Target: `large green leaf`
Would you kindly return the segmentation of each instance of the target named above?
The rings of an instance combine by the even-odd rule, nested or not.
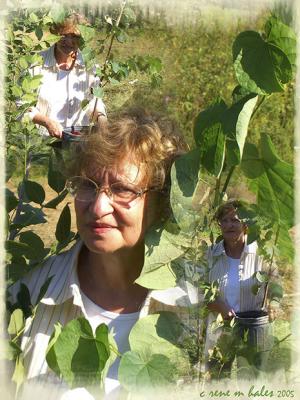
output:
[[[244,173],[249,179],[253,179],[257,178],[263,174],[264,172],[264,167],[260,157],[259,151],[257,147],[253,144],[249,143],[246,143],[243,157],[241,166]]]
[[[7,240],[5,244],[6,251],[15,257],[20,257],[24,255],[30,250],[29,245],[25,243],[21,243],[16,241],[11,240]]]
[[[238,163],[240,163],[243,154],[244,146],[248,131],[248,126],[258,98],[257,94],[250,93],[236,101],[226,112],[226,117],[224,117],[224,129],[226,134],[229,138],[234,140],[239,151],[238,156]]]
[[[273,221],[275,220],[289,227],[293,226],[294,220],[294,209],[293,166],[281,160],[276,153],[270,137],[263,133],[260,143],[260,153],[253,144],[248,148],[252,151],[245,152],[245,156],[242,161],[242,168],[246,176],[251,179],[256,179],[257,200],[257,204],[262,214],[269,217]]]
[[[199,148],[197,148],[178,158],[174,163],[171,170],[171,183],[170,202],[174,217],[175,217],[176,221],[181,229],[186,232],[191,232],[196,226],[199,221],[199,211],[196,203],[194,199],[195,189],[202,183],[199,181],[200,175],[200,152]],[[198,200],[198,205],[201,199]]]
[[[150,352],[165,355],[171,359],[172,359],[172,352],[174,352],[174,357],[173,361],[177,361],[178,354],[182,354],[180,350],[174,345],[178,344],[178,340],[183,331],[182,324],[177,315],[171,312],[159,312],[161,313],[149,315],[137,321],[137,322],[133,327],[129,335],[129,340],[130,348],[142,354]]]
[[[275,149],[270,137],[267,135],[262,135],[260,144],[262,157],[264,163],[266,178],[267,176],[269,188],[273,191],[275,201],[279,211],[280,220],[285,223],[290,227],[294,225],[294,181],[293,166],[281,160],[276,153]],[[262,194],[265,188],[264,182],[259,183],[258,206],[267,209],[270,204],[270,198]],[[261,176],[259,179],[264,180]]]
[[[17,228],[25,227],[30,225],[34,225],[44,223],[46,222],[45,215],[41,209],[39,208],[34,207],[29,204],[22,204],[20,215],[16,218],[14,223],[11,227],[12,229]]]
[[[131,391],[135,393],[140,392],[144,389],[148,391],[150,389],[152,390],[157,387],[162,387],[175,382],[175,373],[174,366],[167,357],[161,354],[151,354],[147,356],[131,351],[130,351],[123,354],[119,367],[118,377],[123,387],[130,392]]]
[[[286,54],[278,47],[271,43],[267,42],[255,31],[245,31],[238,35],[233,44],[233,56],[235,72],[238,82],[250,92],[256,93],[264,95],[282,91],[283,85],[291,80],[292,76],[292,66]]]
[[[45,192],[42,186],[36,182],[28,180],[24,180],[23,185],[24,183],[24,188],[29,201],[36,202],[34,203],[42,204],[45,198]]]
[[[221,173],[224,161],[225,151],[225,135],[223,128],[224,113],[227,111],[227,107],[224,101],[221,99],[207,109],[201,112],[196,118],[194,128],[194,135],[196,143],[200,148],[201,156],[201,164],[213,175],[217,176]]]
[[[64,200],[68,193],[67,189],[65,189],[57,196],[56,197],[45,204],[44,205],[43,207],[46,208],[51,208],[55,209],[57,206],[58,205]]]
[[[287,56],[292,66],[293,70],[297,69],[296,68],[296,48],[297,40],[296,35],[292,28],[285,24],[276,17],[272,15],[268,20],[265,25],[265,30],[267,37],[267,41],[279,47]]]
[[[66,241],[70,238],[71,230],[71,216],[70,209],[68,204],[66,204],[61,213],[56,227],[55,235],[58,242],[62,243]]]
[[[26,258],[30,259],[31,260],[41,260],[47,255],[48,251],[48,250],[45,249],[44,244],[42,240],[38,235],[31,231],[25,231],[27,232],[22,232],[20,235],[20,242],[28,245],[28,248],[24,254],[25,254]]]
[[[58,193],[59,193],[64,189],[66,180],[60,171],[56,168],[55,169],[53,157],[49,158],[48,178],[48,183],[51,188]]]
[[[160,290],[165,289],[176,286],[176,276],[171,267],[169,263],[162,266],[141,275],[135,282],[140,285],[149,289],[153,289]]]
[[[153,227],[148,230],[145,237],[145,260],[141,276],[144,274],[170,263],[173,260],[179,257],[184,253],[186,248],[190,246],[190,240],[183,235],[178,229],[175,224],[174,229],[172,232],[170,225],[166,226]]]
[[[174,313],[166,312],[160,312],[160,313],[147,316],[137,321],[130,333],[129,337],[130,351],[124,354],[121,360],[119,370],[119,378],[122,385],[127,389],[131,391],[138,391],[145,388],[161,386],[173,382],[180,373],[188,373],[186,354],[179,348],[176,345],[182,332],[182,325],[180,320]]]
[[[62,330],[62,326],[59,322],[54,325],[54,330],[50,338],[46,352],[46,360],[49,367],[59,376],[60,374],[60,370],[57,361],[54,345],[56,342]]]
[[[279,251],[281,257],[285,259],[288,264],[293,264],[294,259],[295,247],[294,243],[288,230],[285,226],[281,226],[281,228],[279,232],[277,243],[277,247]]]
[[[79,387],[83,385],[87,385],[100,384],[102,372],[110,355],[109,343],[107,338],[108,334],[108,330],[106,326],[105,331],[101,329],[99,334],[95,337],[88,321],[85,318],[81,317],[71,321],[62,328],[60,325],[56,326],[54,333],[50,339],[47,351],[46,359],[50,368],[61,377],[72,387]]]

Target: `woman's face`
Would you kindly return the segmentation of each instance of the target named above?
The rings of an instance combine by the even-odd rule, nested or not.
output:
[[[136,198],[126,205],[116,203],[110,199],[106,192],[102,191],[90,202],[82,201],[75,197],[75,207],[78,231],[83,241],[89,250],[96,253],[112,253],[124,249],[132,248],[143,240],[146,230],[153,222],[155,214],[149,203],[152,199],[153,192],[147,192]],[[116,182],[121,182],[129,188],[140,189],[145,189],[141,181],[141,172],[136,165],[130,163],[126,161],[120,164],[118,171],[107,171],[89,176],[96,183],[106,187]]]
[[[80,39],[80,35],[72,28],[66,28],[59,32],[59,33],[62,37],[61,38],[56,44],[56,46],[57,50],[64,54],[68,55],[77,51],[79,47]]]
[[[225,243],[231,243],[244,242],[244,238],[246,230],[246,229],[245,225],[241,222],[235,210],[232,210],[225,214],[219,221],[220,226]]]

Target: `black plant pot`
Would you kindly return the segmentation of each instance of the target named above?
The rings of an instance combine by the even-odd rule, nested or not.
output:
[[[274,343],[273,330],[273,326],[269,321],[269,317],[266,311],[261,310],[257,311],[240,312],[236,313],[237,328],[238,334],[242,339],[245,345],[244,354],[250,363],[259,369],[263,369],[267,362],[269,355]]]
[[[236,318],[240,333],[242,337],[248,336],[246,340],[248,344],[254,347],[256,351],[265,351],[270,350],[273,344],[272,335],[272,325],[269,321],[269,317],[266,311],[262,310],[258,311],[238,312]]]

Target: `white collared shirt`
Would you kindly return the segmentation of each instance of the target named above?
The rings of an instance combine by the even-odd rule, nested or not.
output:
[[[238,296],[238,300],[235,304],[236,308],[241,312],[257,310],[261,310],[262,306],[264,291],[260,290],[257,295],[253,294],[252,287],[258,281],[253,276],[254,273],[262,270],[264,266],[262,258],[257,253],[257,242],[253,242],[245,245],[238,264],[238,275],[236,285],[236,289]],[[229,291],[233,288],[229,283],[230,278],[228,258],[225,251],[223,239],[209,249],[208,255],[209,277],[209,282],[218,281],[219,295],[222,300],[225,301],[230,297]],[[208,350],[213,348],[216,344],[222,332],[222,327],[216,328],[215,323],[217,317],[216,313],[210,312],[207,319],[207,328],[204,354],[208,355]]]
[[[261,309],[263,297],[263,289],[256,296],[252,292],[252,286],[257,282],[253,275],[254,273],[263,269],[263,265],[262,258],[257,253],[257,244],[255,241],[250,244],[245,244],[238,267],[239,295],[239,311],[243,312],[244,311],[257,310]],[[208,257],[209,259],[209,282],[217,281],[221,298],[226,299],[228,289],[229,267],[228,258],[225,252],[224,241],[222,240],[216,244],[210,249]]]
[[[50,385],[52,389],[47,392],[48,397],[43,397],[43,400],[54,399],[59,399],[62,394],[68,390],[66,384],[59,380],[56,376],[48,367],[45,357],[46,349],[55,324],[59,322],[64,326],[71,320],[81,316],[88,318],[79,284],[77,273],[77,262],[79,253],[83,243],[79,240],[71,249],[57,256],[52,257],[41,267],[32,271],[23,279],[12,286],[9,290],[11,301],[14,305],[21,283],[25,283],[29,290],[32,304],[36,304],[40,289],[47,279],[52,276],[49,287],[40,302],[34,319],[29,318],[26,322],[26,328],[22,340],[21,347],[24,353],[24,362],[26,374],[29,382],[35,383],[35,390],[43,389],[45,384]],[[191,305],[190,297],[185,288],[176,287],[164,290],[156,290],[150,291],[139,313],[139,318],[160,311],[174,311],[181,317],[189,318],[188,310]],[[30,394],[30,389],[26,389]]]
[[[80,51],[78,50],[76,59],[73,68],[68,71],[63,71],[58,68],[55,57],[54,45],[39,54],[43,57],[43,64],[34,66],[29,69],[32,76],[42,75],[42,82],[38,91],[38,100],[35,107],[30,107],[25,114],[32,120],[38,112],[59,122],[64,128],[79,125],[85,126],[89,124],[94,108],[96,99],[92,96],[92,88],[96,87],[99,83],[99,78],[95,76],[96,68],[91,71],[87,71]],[[96,114],[100,113],[106,115],[105,107],[102,99],[97,99]],[[40,133],[46,136],[50,135],[45,127],[39,127]],[[88,104],[83,110],[81,104],[83,100],[88,100]]]

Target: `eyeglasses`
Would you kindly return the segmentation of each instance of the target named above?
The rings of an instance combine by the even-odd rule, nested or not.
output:
[[[241,220],[237,218],[224,218],[219,221],[219,225],[223,226],[225,225],[229,225],[229,224],[231,225],[238,226],[243,223],[241,221]]]
[[[93,202],[100,192],[105,192],[106,194],[112,202],[122,205],[127,205],[142,195],[149,190],[148,188],[140,189],[130,184],[130,186],[123,182],[115,182],[111,184],[105,186],[103,185],[99,185],[91,179],[79,176],[75,176],[67,180],[66,187],[69,192],[77,201],[86,202]]]
[[[80,39],[81,37],[81,35],[79,34],[71,33],[68,33],[64,34],[59,35],[64,38],[76,39]]]

